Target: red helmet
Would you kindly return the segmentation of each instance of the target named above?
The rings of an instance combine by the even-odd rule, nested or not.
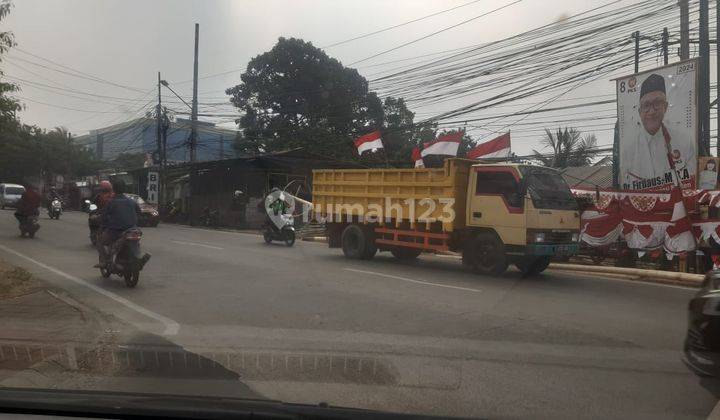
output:
[[[112,192],[113,188],[111,183],[109,181],[105,180],[102,180],[99,185],[102,192]]]

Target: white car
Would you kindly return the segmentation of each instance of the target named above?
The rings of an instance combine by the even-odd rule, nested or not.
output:
[[[3,209],[7,207],[16,207],[17,203],[20,199],[22,195],[25,191],[25,188],[21,185],[4,183],[0,185],[0,209]]]

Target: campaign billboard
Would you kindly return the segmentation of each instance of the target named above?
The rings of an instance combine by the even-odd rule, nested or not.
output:
[[[697,172],[697,128],[698,124],[697,101],[697,60],[687,60],[678,63],[616,79],[617,111],[619,134],[619,187],[624,190],[668,191],[675,182],[680,182],[683,188],[695,188]]]

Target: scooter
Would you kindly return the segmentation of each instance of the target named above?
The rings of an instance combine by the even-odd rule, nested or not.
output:
[[[100,267],[101,274],[104,278],[108,278],[112,274],[116,274],[124,278],[126,286],[133,289],[138,283],[140,272],[150,258],[150,254],[141,255],[140,246],[140,242],[142,235],[142,231],[138,228],[130,228],[122,233],[119,239],[109,247],[109,256],[105,264]]]
[[[35,233],[39,230],[40,226],[38,222],[38,215],[33,215],[31,216],[26,216],[19,224],[20,236],[23,237],[27,236],[31,238],[35,238]]]
[[[52,219],[60,220],[59,219],[62,212],[62,202],[57,198],[56,198],[52,200],[48,209],[48,216]]]
[[[285,242],[286,246],[290,247],[294,245],[296,238],[295,229],[293,225],[294,220],[292,215],[282,214],[280,216],[284,223],[282,228],[278,228],[275,223],[269,220],[266,222],[263,233],[263,237],[266,243],[270,243],[275,240]]]

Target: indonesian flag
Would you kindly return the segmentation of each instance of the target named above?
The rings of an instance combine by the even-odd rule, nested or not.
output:
[[[480,144],[468,152],[466,156],[470,159],[489,158],[506,158],[510,156],[511,147],[510,134],[509,132],[492,140]]]
[[[415,164],[415,168],[424,168],[424,164],[421,153],[418,147],[414,147],[412,151],[412,160],[413,160]]]
[[[696,246],[695,238],[692,231],[692,225],[688,216],[682,197],[682,191],[677,185],[672,188],[670,200],[673,205],[673,210],[671,218],[672,225],[668,226],[666,230],[666,234],[664,244],[665,249],[668,254],[679,254],[685,252],[694,250]]]
[[[421,153],[422,158],[429,155],[443,155],[456,156],[460,142],[464,134],[461,130],[453,133],[447,134],[439,137],[433,141],[424,143],[424,147]]]
[[[359,155],[368,150],[379,149],[383,148],[383,145],[380,131],[377,130],[362,136],[353,141],[358,151]]]

